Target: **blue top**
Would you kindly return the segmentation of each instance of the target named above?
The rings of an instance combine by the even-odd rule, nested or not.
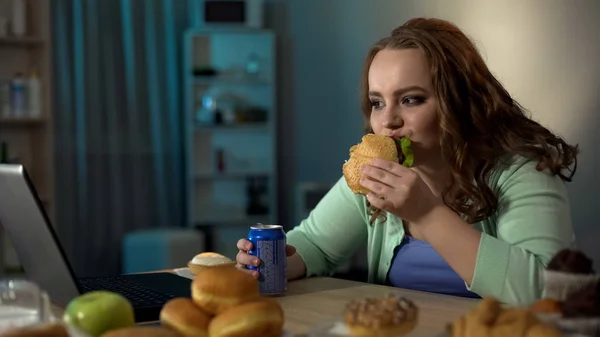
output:
[[[406,235],[401,243],[396,249],[395,255],[388,273],[388,280],[391,285],[395,287],[421,291],[465,297],[479,298],[478,294],[468,291],[464,282],[460,277],[428,243]]]

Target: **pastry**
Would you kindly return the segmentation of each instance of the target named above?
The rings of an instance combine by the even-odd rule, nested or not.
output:
[[[565,318],[574,317],[600,317],[600,282],[594,286],[589,286],[574,293],[566,300],[562,306],[562,313]]]
[[[151,326],[143,327],[139,326],[135,327],[123,328],[109,331],[102,335],[102,337],[180,337],[176,332],[170,329],[163,327],[154,326],[150,327]]]
[[[418,309],[414,303],[407,299],[396,295],[388,295],[383,297],[379,297],[367,298],[350,302],[346,307],[344,315],[344,321],[352,336],[362,336],[385,337],[400,336],[408,333],[414,329],[416,325],[418,317]]]
[[[197,255],[187,264],[192,274],[196,275],[200,272],[205,269],[211,268],[228,267],[234,268],[236,263],[229,258],[220,254],[212,252],[205,252]]]
[[[563,249],[556,254],[551,260],[548,265],[546,269],[555,271],[559,271],[574,274],[594,274],[593,265],[593,261],[580,251],[568,249]]]
[[[553,314],[560,313],[561,311],[561,302],[558,301],[553,299],[546,298],[537,301],[531,306],[531,310],[535,312],[535,313],[544,314]]]
[[[412,152],[410,149],[410,140],[407,138],[396,140],[390,137],[372,134],[368,134],[362,137],[362,142],[350,148],[350,158],[342,167],[343,174],[349,187],[354,193],[367,195],[370,191],[360,184],[360,180],[363,175],[360,171],[361,166],[368,164],[375,158],[380,158],[385,160],[399,162],[408,167],[412,166],[413,160]]]
[[[516,336],[526,336],[531,328],[536,325],[540,325],[541,323],[532,311],[527,308],[512,308],[501,310],[492,327],[491,328],[491,336],[495,337]]]
[[[594,336],[600,336],[600,284],[591,285],[572,293],[564,302],[561,306],[562,315],[555,319],[552,322],[562,330],[572,332],[577,332],[585,335]]]
[[[195,304],[208,313],[212,315],[218,314],[229,308],[237,305],[243,302],[253,300],[259,297],[259,287],[258,280],[248,273],[234,268],[210,268],[202,271],[201,276],[195,278],[192,284],[192,298]]]
[[[594,273],[592,266],[594,262],[581,252],[576,250],[565,249],[560,251],[552,258],[544,272],[545,288],[545,297],[563,302],[572,294],[588,286],[592,286],[596,284],[600,281],[600,277]]]
[[[468,337],[472,336],[483,337],[537,337],[544,333],[553,337],[562,335],[558,329],[538,319],[533,311],[528,308],[503,308],[500,302],[493,298],[484,298],[473,310],[457,319],[449,328],[449,335],[452,337]]]
[[[209,326],[209,336],[214,337],[252,337],[256,336],[267,337],[280,337],[283,331],[284,319],[284,314],[282,308],[276,301],[265,298],[261,298],[256,300],[238,305],[230,308],[222,312],[212,320]]]
[[[197,306],[194,303],[190,298],[175,298],[166,303],[163,307],[160,313],[160,321],[163,326],[168,327],[174,330],[184,337],[208,337],[208,326],[212,317]]]

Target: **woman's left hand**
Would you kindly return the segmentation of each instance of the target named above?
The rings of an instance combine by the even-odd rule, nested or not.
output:
[[[364,187],[372,191],[367,196],[369,203],[375,207],[391,213],[401,218],[406,221],[417,223],[432,210],[439,205],[443,205],[443,201],[439,197],[435,196],[428,186],[414,170],[407,168],[396,162],[388,161],[375,158],[370,165],[365,165],[361,167],[361,172],[364,176],[359,183]]]

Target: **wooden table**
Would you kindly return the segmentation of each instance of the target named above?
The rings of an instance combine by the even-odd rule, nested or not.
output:
[[[288,293],[284,296],[277,298],[285,311],[286,319],[285,329],[289,330],[296,336],[307,336],[311,329],[329,322],[342,319],[343,310],[347,302],[353,299],[375,296],[381,296],[392,293],[401,295],[415,302],[419,309],[419,321],[416,329],[408,337],[433,337],[443,332],[447,324],[453,321],[476,305],[478,300],[405,290],[396,288],[332,278],[326,278],[320,277],[291,282],[288,286]]]
[[[319,277],[289,282],[286,295],[274,298],[283,306],[286,318],[285,329],[291,332],[298,337],[308,336],[309,332],[315,327],[337,320],[341,320],[344,307],[349,300],[367,297],[385,295],[389,293],[399,294],[415,302],[419,309],[419,321],[416,329],[408,336],[413,337],[433,337],[443,332],[447,324],[453,321],[477,304],[478,300],[419,292],[334,278]],[[62,309],[54,305],[53,312],[57,317],[62,316]]]

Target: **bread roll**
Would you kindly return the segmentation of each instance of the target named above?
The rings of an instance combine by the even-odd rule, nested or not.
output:
[[[200,272],[192,283],[192,298],[195,304],[211,315],[216,315],[233,306],[259,297],[259,285],[257,280],[249,274],[235,268],[210,268]]]
[[[212,317],[197,306],[194,303],[190,298],[175,298],[166,303],[163,307],[160,313],[160,321],[163,326],[168,327],[178,332],[181,336],[190,337],[208,337],[208,326]]]
[[[148,326],[146,327],[132,327],[117,329],[109,331],[102,335],[102,337],[179,337],[179,335],[174,331],[164,327],[152,326],[153,327]]]
[[[393,138],[386,136],[371,134],[366,134],[362,139],[361,143],[350,148],[350,158],[342,167],[343,174],[349,187],[354,193],[367,195],[370,191],[360,184],[360,180],[363,175],[360,171],[361,166],[368,164],[375,158],[380,158],[386,160],[399,162],[397,146]]]
[[[205,269],[212,268],[219,268],[226,267],[235,268],[235,262],[229,258],[220,254],[212,252],[205,252],[197,255],[187,264],[192,274],[196,275],[200,272]]]
[[[282,308],[276,301],[265,298],[261,298],[254,301],[244,303],[226,310],[212,320],[209,326],[209,335],[212,337],[252,337],[256,336],[267,337],[280,337],[282,333],[284,322],[284,314]]]

